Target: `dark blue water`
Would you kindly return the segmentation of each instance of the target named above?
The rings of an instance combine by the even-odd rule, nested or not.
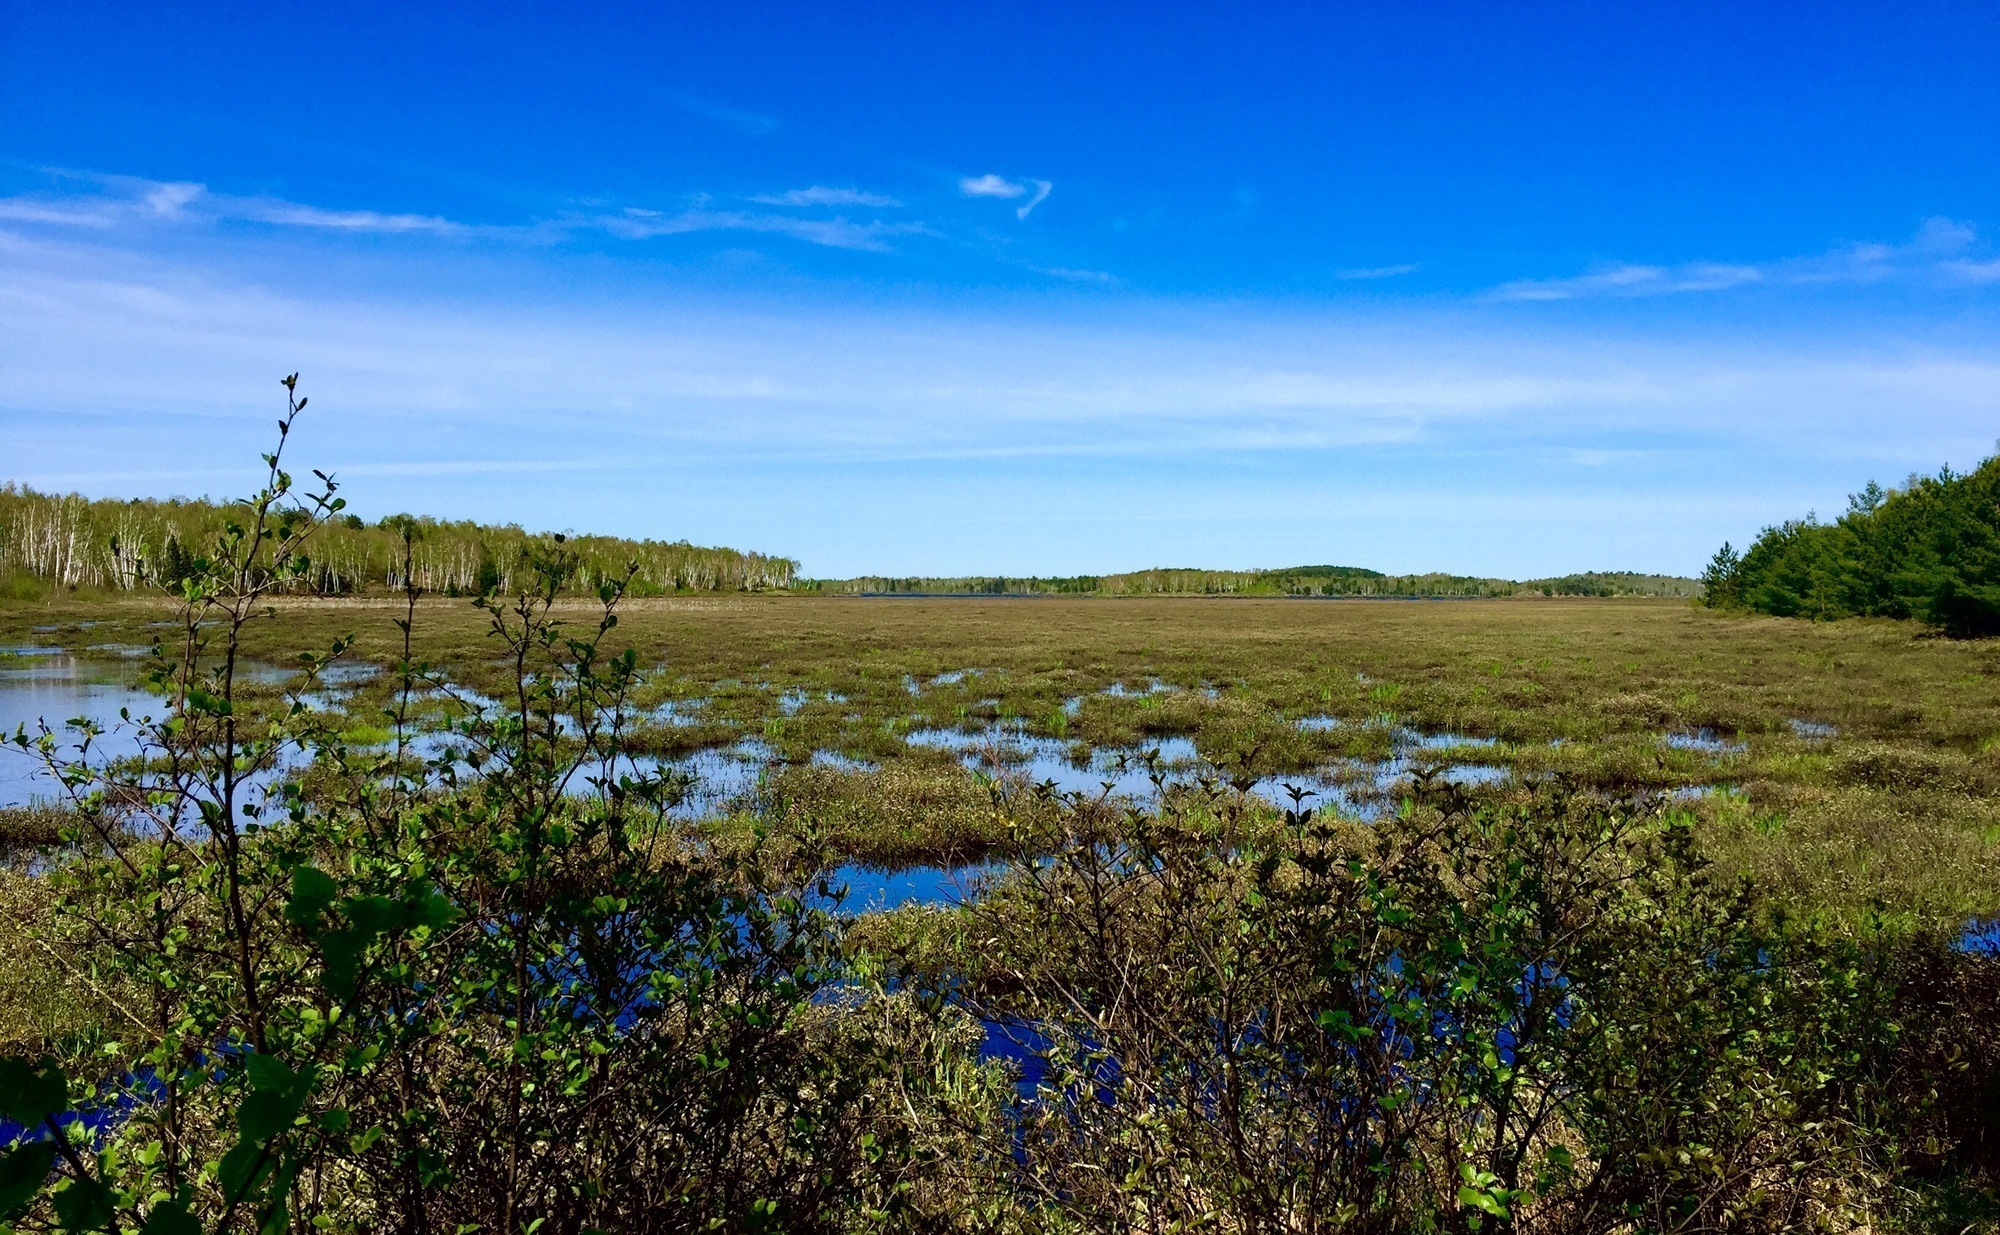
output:
[[[832,883],[848,888],[841,907],[848,912],[871,912],[913,905],[951,907],[976,898],[984,881],[996,877],[1000,868],[986,865],[958,867],[914,866],[890,870],[854,863],[837,868],[829,877]]]
[[[1969,954],[1991,957],[2000,957],[2000,918],[1975,918],[1967,923],[1956,945],[1957,950]]]

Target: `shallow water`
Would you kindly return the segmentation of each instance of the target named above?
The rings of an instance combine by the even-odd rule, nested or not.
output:
[[[1425,733],[1406,727],[1398,727],[1395,734],[1396,746],[1403,750],[1441,750],[1459,747],[1474,747],[1489,748],[1498,745],[1498,739],[1491,737],[1479,737],[1446,731]]]
[[[916,905],[947,907],[958,905],[977,897],[982,881],[994,877],[1001,868],[987,865],[960,867],[917,866],[888,870],[850,863],[830,872],[830,882],[847,887],[847,894],[839,906],[847,912],[870,912]]]
[[[1697,800],[1719,795],[1726,796],[1738,792],[1737,785],[1724,783],[1686,786],[1678,787],[1667,792],[1666,797],[1671,800]]]
[[[22,727],[32,736],[44,720],[69,754],[75,751],[75,735],[63,727],[72,717],[90,720],[106,731],[92,742],[92,760],[124,758],[139,753],[138,741],[119,713],[128,708],[134,718],[163,715],[164,701],[142,689],[144,668],[131,659],[95,660],[78,658],[58,649],[11,648],[0,650],[0,729],[9,739]],[[0,753],[0,807],[23,806],[57,797],[61,787],[41,770],[38,759],[9,744]]]
[[[1158,770],[1170,779],[1185,780],[1195,776],[1219,776],[1219,769],[1202,758],[1190,737],[1172,736],[1131,748],[1094,750],[1087,763],[1074,761],[1069,741],[1030,735],[1017,724],[990,725],[977,732],[938,728],[918,729],[905,736],[908,744],[956,752],[966,768],[995,776],[1018,776],[1065,793],[1108,794],[1144,805],[1159,796],[1144,758],[1147,752],[1157,752]],[[1264,777],[1248,790],[1281,808],[1293,805],[1288,785],[1309,794],[1303,805],[1365,819],[1378,818],[1389,808],[1398,786],[1411,776],[1421,754],[1468,748],[1493,749],[1499,740],[1446,731],[1427,733],[1403,726],[1392,726],[1392,757],[1378,761],[1340,761],[1318,769]],[[1446,782],[1473,787],[1504,783],[1513,778],[1511,770],[1501,765],[1468,763],[1443,766],[1439,777]],[[1342,723],[1336,717],[1322,716],[1301,719],[1302,729],[1330,729]]]
[[[1976,919],[1968,922],[1955,946],[1959,951],[1981,956],[2000,957],[2000,918]]]
[[[877,770],[877,765],[870,761],[854,757],[835,750],[822,749],[814,751],[809,761],[812,766],[835,768],[842,771],[861,772]]]
[[[1105,792],[1137,801],[1151,800],[1155,793],[1144,756],[1154,752],[1163,773],[1182,774],[1203,767],[1192,739],[1172,737],[1123,750],[1099,749],[1084,763],[1073,761],[1069,741],[1026,734],[1017,727],[1011,729],[995,727],[978,734],[937,728],[914,730],[904,738],[909,745],[955,751],[964,767],[996,777],[1017,776],[1037,785],[1046,784],[1058,792],[1096,795]]]
[[[708,698],[668,699],[646,712],[638,713],[638,718],[671,727],[691,727],[704,723],[703,713],[709,702]]]
[[[1831,724],[1794,718],[1788,722],[1796,737],[1807,740],[1825,740],[1838,736],[1839,731],[1837,727]]]
[[[1727,739],[1711,728],[1703,727],[1689,732],[1678,732],[1665,735],[1662,739],[1663,743],[1672,748],[1694,751],[1714,755],[1741,754],[1749,749],[1744,743]]]
[[[1379,818],[1389,808],[1385,798],[1364,792],[1357,792],[1357,787],[1327,773],[1270,776],[1252,786],[1250,792],[1282,809],[1294,809],[1294,802],[1289,790],[1298,789],[1304,794],[1297,805],[1301,808],[1316,811],[1331,810],[1338,814],[1369,821]],[[1384,792],[1396,778],[1392,776],[1373,785],[1377,794]]]

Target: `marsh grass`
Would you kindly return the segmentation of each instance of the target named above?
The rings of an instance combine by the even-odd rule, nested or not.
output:
[[[976,786],[950,753],[909,745],[912,730],[1003,731],[1068,742],[1081,755],[1185,736],[1220,774],[1276,776],[1396,755],[1399,729],[1498,740],[1492,747],[1422,750],[1424,760],[1505,766],[1521,781],[1561,774],[1609,793],[1708,792],[1685,800],[1716,855],[1803,906],[1854,915],[1876,906],[1962,919],[2000,905],[2000,646],[1928,637],[1911,624],[1867,619],[1833,624],[1714,612],[1676,601],[1613,599],[1409,603],[1160,598],[987,601],[780,595],[627,600],[621,632],[648,671],[637,699],[641,712],[676,702],[672,716],[640,721],[629,738],[633,751],[671,759],[755,737],[772,750],[786,787],[778,824],[811,820],[860,852],[943,857],[978,835]],[[356,654],[385,665],[398,653],[382,602],[277,599],[278,620],[251,629],[247,654],[281,664],[290,649],[353,632]],[[148,643],[163,610],[129,598],[89,602],[0,604],[0,643]],[[465,602],[426,598],[419,608],[420,654],[472,690],[494,690],[504,677],[476,615]],[[389,680],[355,684],[344,703],[357,740],[381,727]],[[1666,735],[1708,730],[1728,745],[1717,751],[1667,745]],[[835,752],[880,770],[808,770],[816,751]],[[1802,736],[1793,721],[1832,728],[1834,736]]]

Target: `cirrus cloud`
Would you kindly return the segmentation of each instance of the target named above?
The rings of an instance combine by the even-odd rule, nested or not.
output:
[[[895,198],[851,188],[816,186],[791,190],[784,193],[755,195],[750,200],[761,204],[799,207],[820,206],[849,206],[879,208],[899,208],[903,203]]]

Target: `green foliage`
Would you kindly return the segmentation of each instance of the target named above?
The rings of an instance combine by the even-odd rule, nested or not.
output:
[[[98,1076],[95,1121],[52,1122],[73,1100],[55,1061],[0,1060],[0,1114],[33,1130],[0,1164],[0,1208],[64,1231],[519,1230],[835,1230],[865,1211],[888,1217],[907,1204],[894,1179],[903,1127],[869,1105],[894,1052],[867,1032],[828,1032],[821,1006],[846,983],[837,922],[798,885],[767,881],[753,848],[719,854],[688,844],[670,814],[679,783],[617,763],[636,659],[605,647],[630,576],[597,582],[597,621],[575,632],[554,617],[556,598],[590,571],[582,554],[559,538],[528,544],[516,596],[481,598],[495,647],[514,668],[508,708],[451,703],[453,748],[426,762],[412,752],[412,708],[454,688],[408,654],[419,590],[407,568],[400,686],[384,717],[396,737],[390,750],[351,751],[301,699],[348,644],[305,658],[306,677],[277,709],[241,707],[236,677],[244,629],[269,611],[262,599],[311,570],[304,548],[341,510],[331,488],[299,498],[274,452],[267,485],[175,584],[181,630],[161,646],[153,677],[169,703],[165,720],[132,722],[147,758],[109,766],[66,757],[49,730],[16,738],[62,778],[75,818],[70,848],[48,873],[60,922],[106,984],[145,993],[114,1031],[70,1043],[72,1067]],[[423,529],[401,526],[406,568]]]
[[[1792,1230],[1855,1220],[1873,1201],[1878,1168],[1858,1109],[1893,1041],[1889,984],[1870,975],[1858,949],[1760,920],[1745,891],[1715,877],[1695,851],[1685,817],[1617,808],[1555,788],[1516,808],[1474,808],[1448,787],[1419,789],[1418,800],[1368,830],[1295,811],[1275,830],[1212,791],[1172,793],[1167,810],[1059,838],[1025,833],[1010,879],[973,910],[961,984],[983,1016],[1021,1027],[1044,1075],[1018,1108],[1021,1186],[1082,1229],[1477,1230],[1492,1224],[1545,1231]]]
[[[208,544],[242,509],[205,500],[96,500],[44,493],[11,484],[0,486],[0,594],[36,595],[47,586],[125,591],[155,585],[172,590],[201,571],[204,563],[190,547]],[[427,591],[467,597],[511,590],[517,569],[534,538],[517,526],[493,526],[398,515],[372,526],[349,514],[317,526],[311,560],[287,588],[324,596],[399,590],[403,568]],[[798,564],[791,559],[688,544],[589,536],[569,539],[579,565],[572,589],[588,596],[606,579],[623,578],[627,565],[639,566],[625,585],[635,596],[670,592],[758,590],[789,587]],[[406,559],[400,550],[403,526],[417,530],[419,545]]]
[[[1826,620],[1854,616],[1914,618],[1960,637],[2000,634],[2000,457],[1962,476],[1944,468],[1936,477],[1913,477],[1903,490],[1888,491],[1873,483],[1851,498],[1848,511],[1831,524],[1810,517],[1766,529],[1740,558],[1725,544],[1705,575],[1708,603],[1717,607],[1738,606],[1761,612]]]

